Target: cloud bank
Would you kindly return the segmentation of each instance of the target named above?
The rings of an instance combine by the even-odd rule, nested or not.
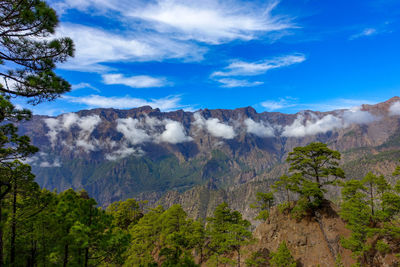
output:
[[[292,124],[284,127],[281,135],[285,137],[303,137],[309,135],[313,135],[321,133],[325,133],[332,130],[345,128],[353,124],[367,124],[374,121],[378,119],[378,118],[367,111],[362,111],[359,107],[347,110],[346,110],[334,115],[330,114],[320,117],[314,113],[307,113],[310,118],[306,118],[305,114],[299,114]]]
[[[324,114],[306,111],[298,114],[291,124],[284,126],[261,120],[257,121],[251,118],[233,121],[226,123],[217,118],[205,118],[198,112],[194,113],[191,128],[192,137],[181,122],[169,119],[146,116],[138,118],[120,118],[116,120],[115,130],[122,134],[120,140],[112,140],[106,136],[101,139],[96,139],[93,134],[102,121],[98,115],[80,116],[75,113],[68,113],[55,118],[47,118],[43,120],[49,129],[47,135],[53,148],[57,145],[62,145],[71,150],[90,152],[95,151],[103,151],[107,160],[118,160],[131,155],[140,156],[144,154],[143,145],[147,143],[160,144],[176,144],[193,141],[199,130],[220,139],[216,144],[222,144],[224,139],[228,140],[235,138],[239,133],[252,134],[261,138],[280,137],[286,137],[299,138],[328,132],[345,128],[355,124],[368,124],[380,118],[358,107],[352,109],[335,111],[329,114]],[[40,158],[32,158],[31,161],[42,167],[61,167],[61,162],[57,159],[49,159],[40,154]],[[390,108],[391,115],[400,115],[400,102],[396,102]]]
[[[200,113],[195,113],[194,116],[195,121],[193,123],[194,127],[195,126],[199,129],[204,129],[213,136],[222,138],[227,139],[232,139],[234,138],[236,134],[233,127],[229,125],[219,122],[221,121],[217,118],[210,118],[206,120],[206,119],[202,117]]]
[[[69,132],[73,127],[77,127],[79,131],[74,144],[73,145],[83,148],[86,151],[93,151],[97,150],[96,144],[97,146],[98,141],[92,138],[91,139],[91,134],[96,127],[101,123],[101,118],[97,115],[93,115],[80,117],[75,113],[68,113],[56,118],[48,118],[43,120],[49,129],[47,134],[53,148],[57,143],[60,132]]]
[[[267,122],[259,121],[261,122],[256,122],[250,118],[247,118],[244,122],[245,125],[247,130],[247,133],[251,133],[260,137],[271,137],[275,136],[275,129]]]
[[[389,111],[389,115],[393,116],[400,115],[400,102],[395,102],[390,106]]]

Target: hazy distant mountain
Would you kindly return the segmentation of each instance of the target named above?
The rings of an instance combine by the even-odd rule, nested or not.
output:
[[[285,114],[274,112],[258,113],[251,107],[228,110],[212,110],[161,112],[148,106],[129,110],[103,109],[84,110],[76,113],[64,114],[56,117],[34,116],[32,120],[20,125],[20,132],[31,136],[34,145],[40,147],[40,153],[28,160],[37,176],[37,181],[44,187],[60,191],[72,187],[76,189],[84,188],[102,205],[130,197],[146,198],[154,202],[158,200],[163,204],[180,203],[194,216],[205,216],[213,206],[223,200],[230,202],[233,207],[249,214],[248,205],[257,190],[267,188],[270,182],[286,170],[284,158],[295,146],[301,146],[313,141],[321,141],[342,152],[343,164],[348,176],[355,177],[365,174],[369,169],[385,174],[391,174],[400,156],[400,97],[396,97],[376,105],[364,105],[358,108],[325,112],[303,111],[296,114]]]

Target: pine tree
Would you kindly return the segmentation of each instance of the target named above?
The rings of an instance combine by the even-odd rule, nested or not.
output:
[[[262,193],[264,192],[257,192],[256,197],[256,202],[251,204],[250,206],[252,209],[256,209],[258,210],[258,214],[256,218],[254,219],[262,220],[266,220],[269,216],[269,212],[274,203],[274,197],[272,192]]]
[[[271,257],[270,262],[271,266],[278,267],[295,267],[298,265],[297,264],[290,252],[286,244],[286,242],[282,242],[279,246],[277,251],[275,253],[271,253]]]
[[[118,201],[113,203],[107,207],[107,212],[112,215],[113,219],[114,219],[113,223],[120,228],[126,230],[128,229],[130,225],[135,224],[143,217],[144,213],[144,207],[147,202],[145,201],[137,201],[134,199],[127,199],[123,201]]]
[[[0,85],[0,91],[6,94],[26,97],[30,98],[30,102],[36,104],[46,100],[51,100],[70,90],[70,84],[55,74],[54,70],[56,63],[61,63],[66,61],[69,57],[73,56],[74,48],[72,40],[68,38],[49,39],[54,32],[58,22],[58,18],[54,10],[41,0],[0,0],[0,64],[7,67],[8,71],[0,71],[0,75],[4,80],[4,84]]]
[[[400,196],[396,189],[396,186],[392,187],[386,180],[384,176],[376,176],[370,172],[361,180],[350,180],[343,183],[342,194],[342,201],[340,215],[347,222],[346,227],[351,230],[351,235],[347,238],[342,238],[342,243],[343,247],[350,249],[357,258],[359,262],[363,264],[370,264],[371,256],[370,251],[386,251],[384,244],[386,244],[383,239],[388,237],[396,239],[400,238],[400,229],[398,219],[400,212]],[[373,243],[367,242],[370,237],[377,241]]]
[[[248,230],[250,226],[250,222],[242,218],[241,212],[236,211],[232,211],[225,202],[216,207],[214,212],[214,216],[208,218],[207,232],[209,239],[208,247],[217,261],[218,266],[219,257],[225,253],[231,251],[235,251],[237,254],[237,265],[240,266],[241,247],[246,244],[251,240],[251,232]]]
[[[285,190],[288,202],[289,201],[290,191],[299,197],[291,213],[297,218],[301,218],[308,212],[312,212],[321,207],[324,199],[324,195],[326,191],[326,186],[336,184],[338,180],[345,177],[344,172],[339,166],[339,161],[341,157],[340,152],[329,149],[325,143],[315,142],[303,147],[296,147],[289,154],[286,160],[290,165],[289,169],[290,175],[284,175],[271,187],[277,190]]]

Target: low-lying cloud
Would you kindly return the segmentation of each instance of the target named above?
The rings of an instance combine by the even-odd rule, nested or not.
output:
[[[191,141],[193,138],[189,136],[186,135],[185,130],[182,125],[182,124],[176,121],[168,120],[167,119],[165,126],[165,131],[160,135],[159,139],[161,142],[165,142],[174,144]]]
[[[61,162],[59,158],[55,158],[51,156],[47,153],[43,152],[40,152],[24,160],[24,163],[29,164],[32,166],[38,166],[44,168],[54,168],[61,167]]]
[[[245,125],[247,130],[247,133],[251,133],[260,137],[273,137],[274,135],[275,129],[267,122],[259,121],[261,122],[256,122],[250,118],[247,118],[244,122]]]
[[[308,113],[309,117],[310,118],[306,118],[305,114],[299,114],[292,124],[284,127],[281,135],[285,137],[303,137],[309,135],[313,135],[321,133],[325,133],[337,129],[345,128],[353,124],[367,124],[373,121],[379,119],[367,111],[363,111],[358,108],[354,108],[352,109],[346,110],[334,115],[330,114],[320,117],[314,113]]]
[[[153,142],[158,143],[162,142],[175,144],[185,142],[191,141],[193,139],[187,135],[183,126],[180,122],[168,119],[160,120],[156,118],[152,117],[146,117],[142,119],[131,118],[119,119],[117,121],[117,131],[122,133],[126,141],[132,145],[136,145],[148,142]]]
[[[236,134],[234,129],[232,126],[219,122],[221,121],[217,118],[210,118],[206,120],[201,114],[195,112],[194,116],[195,120],[193,123],[197,128],[207,130],[212,136],[227,139],[232,139],[234,138]]]
[[[205,118],[198,112],[194,113],[191,130],[194,135],[190,136],[188,131],[181,122],[169,119],[164,119],[148,116],[137,118],[121,118],[116,120],[115,130],[123,135],[119,141],[107,137],[97,140],[92,134],[102,121],[99,115],[80,116],[75,113],[68,113],[55,118],[47,118],[43,120],[49,129],[47,135],[53,148],[57,145],[63,145],[73,151],[77,148],[84,152],[103,151],[107,160],[118,160],[132,155],[139,156],[143,155],[142,145],[147,143],[162,144],[175,144],[193,141],[197,131],[203,131],[207,134],[221,139],[234,139],[239,133],[252,134],[261,138],[280,137],[288,137],[299,138],[307,136],[326,133],[330,131],[342,129],[355,124],[368,124],[380,118],[367,111],[363,111],[359,107],[346,110],[341,110],[326,114],[307,112],[299,113],[292,123],[285,126],[277,124],[273,124],[263,120],[256,121],[250,117],[240,121],[221,122],[219,118]],[[50,159],[43,154],[27,159],[42,167],[61,167],[61,162],[57,159]],[[389,109],[390,115],[400,115],[400,102],[396,102]]]
[[[395,102],[390,106],[389,111],[389,115],[393,116],[400,115],[400,102]]]
[[[96,146],[97,140],[90,138],[91,134],[96,127],[101,123],[101,118],[97,115],[93,115],[80,117],[75,113],[68,113],[56,118],[51,118],[43,119],[49,129],[48,135],[52,146],[54,147],[57,143],[58,137],[61,132],[69,132],[73,126],[79,128],[79,132],[74,144],[75,145],[82,148],[86,151],[92,151],[97,150]]]

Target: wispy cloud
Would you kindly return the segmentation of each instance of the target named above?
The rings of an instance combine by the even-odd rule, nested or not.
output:
[[[378,34],[378,30],[375,28],[366,28],[364,29],[360,32],[351,36],[350,39],[351,40],[357,39],[363,37],[370,36]]]
[[[290,55],[287,55],[257,62],[253,62],[235,61],[230,64],[226,67],[225,67],[223,71],[217,71],[211,74],[211,77],[222,76],[251,76],[263,74],[272,69],[274,69],[288,66],[305,61],[306,59],[305,55],[301,54],[294,54]]]
[[[112,85],[119,84],[134,88],[141,88],[158,87],[162,87],[168,85],[168,82],[163,78],[158,78],[152,77],[145,75],[140,75],[136,76],[126,77],[121,74],[104,74],[103,76],[102,74],[103,82],[108,85]]]
[[[82,104],[87,106],[90,108],[109,108],[126,109],[144,106],[148,105],[154,108],[158,108],[164,111],[168,111],[187,107],[179,103],[182,99],[178,96],[173,96],[157,99],[153,99],[147,100],[139,98],[133,98],[129,96],[121,97],[108,97],[97,95],[90,95],[88,96],[78,97],[66,96],[62,98],[69,102],[74,103]]]
[[[76,49],[76,54],[74,58],[59,66],[60,68],[88,72],[108,72],[111,68],[107,66],[107,63],[118,62],[127,62],[158,61],[168,59],[180,59],[186,61],[195,61],[202,60],[203,55],[208,49],[200,47],[195,44],[172,39],[168,37],[150,33],[148,34],[140,33],[132,34],[118,34],[101,29],[75,24],[62,24],[57,31],[57,36],[68,36],[73,39]]]
[[[293,102],[294,99],[290,98],[281,98],[277,101],[269,100],[267,100],[259,104],[263,107],[263,108],[269,111],[273,111],[281,109],[286,108],[292,107],[296,105]]]
[[[351,109],[360,106],[364,104],[374,104],[378,101],[374,101],[362,99],[346,99],[342,98],[336,99],[332,99],[327,101],[316,103],[307,103],[301,102],[297,99],[290,97],[282,98],[278,100],[267,100],[256,105],[268,111],[273,111],[280,110],[291,111],[296,112],[304,110],[311,110],[325,112],[323,111],[328,111],[344,109]]]
[[[225,78],[216,80],[222,84],[221,87],[231,88],[238,87],[251,87],[258,86],[263,84],[263,82],[257,81],[251,82],[247,80],[241,80],[228,78]]]
[[[259,35],[283,31],[297,27],[289,16],[271,14],[280,2],[275,0],[259,5],[252,4],[240,1],[218,1],[206,0],[202,1],[190,0],[168,0],[150,1],[140,0],[130,1],[124,0],[120,1],[112,0],[107,1],[103,0],[93,0],[81,1],[73,0],[53,1],[61,13],[71,8],[86,12],[91,12],[96,11],[110,15],[110,12],[118,13],[111,15],[115,18],[125,22],[130,21],[136,28],[139,23],[141,29],[150,30],[162,34],[166,34],[176,39],[185,40],[193,40],[210,44],[218,44],[238,39],[243,40],[249,40],[257,38]]]
[[[85,82],[83,82],[76,84],[72,84],[71,86],[71,90],[73,91],[81,89],[85,89],[86,88],[91,89],[95,91],[100,92],[100,90],[90,84]]]
[[[250,76],[254,76],[263,74],[270,70],[288,66],[305,61],[306,59],[305,55],[301,54],[292,54],[256,62],[248,62],[236,60],[231,63],[221,71],[217,71],[212,73],[210,77],[216,81],[222,84],[221,87],[226,87],[230,88],[235,87],[252,87],[260,85],[265,82],[259,81],[250,81],[242,79],[237,79],[236,77]]]
[[[61,24],[57,32],[61,36],[69,36],[73,39],[76,46],[76,57],[60,67],[67,69],[83,71],[102,72],[109,70],[105,63],[123,61],[128,62],[161,61],[171,59],[177,59],[185,61],[200,61],[208,50],[208,44],[219,44],[237,40],[251,40],[270,34],[284,36],[284,32],[297,27],[289,16],[272,14],[279,2],[274,0],[259,6],[239,1],[227,1],[165,0],[153,1],[137,0],[133,1],[121,0],[89,0],[85,1],[71,0],[52,0],[51,4],[62,14],[70,9],[75,9],[91,15],[95,14],[105,16],[114,21],[120,21],[119,31],[108,30],[75,24]]]
[[[279,1],[273,1],[266,5],[256,8],[243,2],[235,1],[229,1],[225,2],[219,1],[198,1],[192,0],[186,1],[172,0],[162,0],[155,3],[151,3],[126,14],[146,21],[150,24],[149,26],[161,32],[173,34],[182,39],[190,39],[211,44],[218,44],[238,39],[245,40],[250,40],[261,34],[289,29],[294,27],[289,17],[283,16],[272,16],[271,11],[278,5]]]

